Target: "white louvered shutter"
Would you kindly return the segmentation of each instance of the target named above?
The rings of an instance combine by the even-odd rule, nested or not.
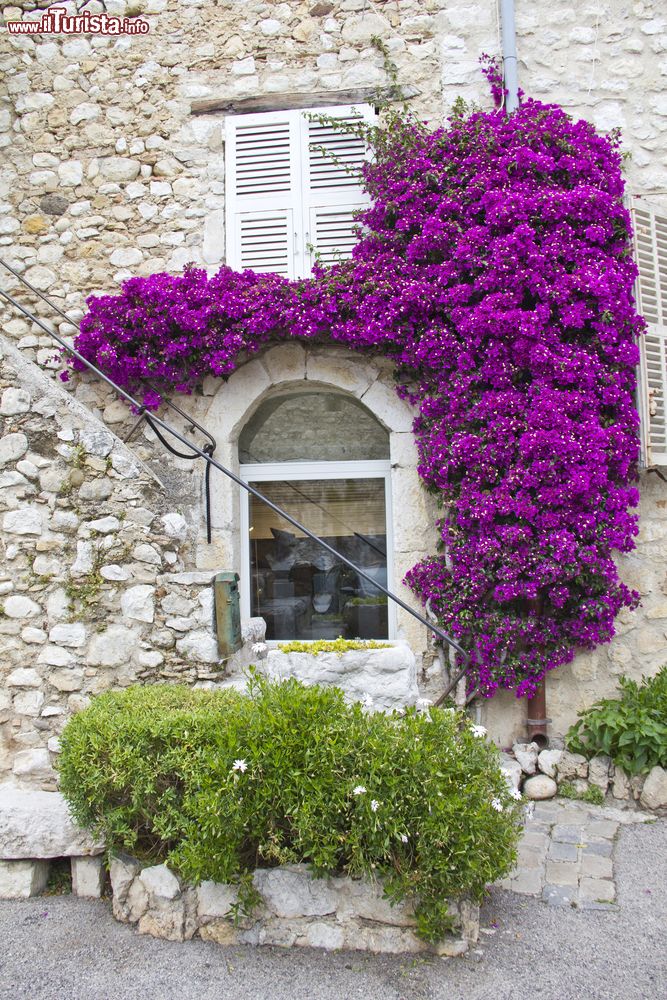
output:
[[[639,272],[636,288],[637,307],[649,326],[640,342],[639,406],[642,423],[642,445],[647,466],[667,466],[667,213],[660,213],[644,202],[635,198],[632,209],[636,258]]]
[[[301,269],[297,256],[300,250],[298,232],[301,227],[301,165],[299,123],[292,112],[235,116],[226,119],[226,259],[229,266],[238,269],[251,269],[261,273],[276,272],[286,277],[296,277]]]
[[[363,105],[231,116],[226,121],[226,262],[233,268],[277,273],[292,278],[310,275],[316,251],[325,265],[350,256],[356,241],[355,213],[369,202],[359,183],[359,169],[367,154],[363,140],[340,132],[333,126],[311,121],[309,115],[316,114],[334,115],[346,121],[361,119],[372,123],[375,117],[373,108]]]
[[[338,130],[335,125],[313,121],[307,116],[315,114],[333,115],[342,122],[364,121],[372,124],[375,120],[374,110],[367,105],[312,110],[303,114],[302,130],[304,151],[303,175],[304,217],[306,248],[313,247],[310,258],[311,266],[316,254],[325,266],[350,257],[357,239],[354,215],[370,203],[360,184],[360,169],[368,154],[364,141],[352,134]]]

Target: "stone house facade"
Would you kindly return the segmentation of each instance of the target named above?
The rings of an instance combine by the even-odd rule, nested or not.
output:
[[[188,261],[210,268],[247,261],[233,228],[228,120],[242,112],[373,105],[374,91],[388,88],[386,61],[372,40],[380,37],[418,114],[437,123],[458,96],[486,105],[486,85],[477,66],[481,52],[500,52],[496,0],[350,0],[273,2],[196,0],[106,0],[107,14],[148,22],[145,34],[0,34],[1,257],[69,315],[65,321],[5,272],[2,285],[63,336],[72,338],[89,294],[114,293],[128,276],[180,271]],[[58,735],[68,716],[109,686],[179,679],[189,683],[224,684],[213,631],[211,576],[221,569],[240,573],[246,619],[261,610],[278,638],[298,627],[323,636],[356,608],[348,628],[358,629],[374,594],[357,586],[347,612],[334,609],[325,565],[311,576],[312,608],[280,574],[284,525],[271,534],[234,485],[213,476],[210,544],[207,540],[202,465],[166,455],[149,430],[100,382],[85,375],[64,386],[55,377],[60,366],[48,335],[14,310],[3,307],[0,423],[0,603],[0,776],[51,788]],[[408,603],[413,599],[401,582],[406,570],[435,549],[435,509],[418,481],[410,407],[395,396],[389,365],[351,357],[345,350],[290,344],[270,348],[225,381],[208,379],[198,394],[175,401],[216,437],[218,460],[237,473],[248,465],[266,486],[276,482],[255,467],[289,461],[279,408],[307,394],[321,397],[317,421],[299,423],[300,441],[312,440],[312,460],[349,463],[337,477],[355,485],[344,502],[323,490],[316,501],[336,506],[338,520],[366,518],[356,532],[371,542],[381,531],[391,540],[385,564],[368,562]],[[627,190],[648,216],[667,214],[667,19],[658,0],[562,5],[517,2],[516,8],[520,84],[526,92],[608,129],[620,125],[628,153]],[[622,578],[643,595],[640,609],[622,614],[611,645],[580,656],[549,679],[548,702],[554,734],[562,734],[581,708],[614,691],[619,674],[654,673],[667,659],[667,503],[661,478],[647,470],[641,475],[641,532],[634,552],[620,560]],[[376,608],[374,625],[409,650],[421,694],[436,694],[442,682],[439,662],[424,630],[408,614]],[[524,705],[502,694],[480,707],[481,720],[503,746],[524,734]],[[661,398],[647,393],[665,377],[664,342],[642,401],[653,409],[653,461],[663,460]],[[657,324],[667,323],[667,262],[645,290]],[[28,2],[3,9],[5,19],[41,17]],[[246,540],[252,526],[265,540],[262,566]],[[243,451],[249,440],[268,455],[258,464]],[[358,420],[364,420],[366,451],[355,452]],[[660,253],[660,232],[649,231],[647,254]],[[335,427],[340,448],[327,451],[327,427]],[[363,477],[353,462],[373,463],[373,475]],[[298,226],[304,256],[312,233]],[[341,212],[350,198],[326,203]],[[307,488],[326,479],[313,470]],[[185,430],[186,417],[170,415]],[[302,475],[290,488],[304,490]]]

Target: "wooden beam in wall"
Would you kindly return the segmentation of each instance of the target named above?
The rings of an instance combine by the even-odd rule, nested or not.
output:
[[[312,93],[297,93],[277,95],[266,95],[244,98],[209,98],[192,101],[191,112],[195,114],[221,113],[232,114],[258,113],[272,111],[296,110],[302,108],[325,107],[341,105],[368,104],[395,102],[419,96],[421,92],[418,87],[408,86],[402,89],[401,95],[397,97],[393,88],[359,88],[337,91],[328,91]]]

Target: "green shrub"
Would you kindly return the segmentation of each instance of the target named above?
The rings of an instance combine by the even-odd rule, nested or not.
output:
[[[411,709],[403,715],[367,714],[360,705],[347,705],[339,689],[306,687],[294,680],[278,683],[253,677],[250,697],[229,691],[207,692],[172,686],[137,688],[102,695],[68,723],[62,736],[61,787],[77,820],[105,835],[109,848],[130,850],[142,858],[165,861],[189,881],[235,882],[257,867],[307,861],[316,874],[334,873],[383,878],[387,895],[395,901],[414,896],[420,936],[438,940],[449,926],[447,899],[465,894],[480,900],[488,883],[508,873],[514,865],[520,808],[508,790],[495,752],[461,714],[435,708],[422,715]]]
[[[279,643],[279,651],[287,653],[307,653],[314,655],[325,653],[335,653],[340,656],[349,651],[375,649],[390,648],[390,643],[373,640],[345,639],[340,636],[336,639],[305,641],[295,640],[284,643]]]
[[[641,684],[622,676],[619,683],[622,697],[615,699],[603,699],[580,714],[580,718],[569,730],[566,737],[566,745],[569,750],[590,757],[600,754],[609,755],[616,764],[629,774],[647,773],[653,766],[667,767],[667,666],[664,666],[653,678],[642,678]]]
[[[578,791],[576,787],[572,782],[564,781],[558,786],[558,795],[564,798],[581,800],[588,803],[599,805],[604,802],[604,795],[602,791],[598,786],[592,785],[587,788],[583,791]]]

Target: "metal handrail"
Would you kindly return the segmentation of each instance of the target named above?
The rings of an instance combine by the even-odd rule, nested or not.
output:
[[[464,665],[450,680],[445,690],[435,702],[439,704],[447,698],[467,671],[470,661],[469,653],[450,635],[411,607],[407,603],[306,527],[248,483],[214,459],[208,451],[191,442],[175,428],[154,414],[149,414],[145,406],[98,368],[45,323],[28,310],[9,293],[0,287],[0,295],[14,307],[56,341],[64,350],[107,384],[141,414],[159,439],[166,445],[157,427],[190,449],[211,467],[218,470],[332,555],[350,568],[384,595],[454,650],[463,658]],[[70,323],[80,329],[78,324],[0,257],[0,263],[27,287]],[[207,432],[200,427],[204,434],[210,438]]]

